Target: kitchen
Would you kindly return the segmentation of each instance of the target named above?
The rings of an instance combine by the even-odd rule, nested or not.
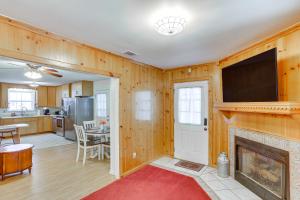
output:
[[[53,140],[53,146],[56,146],[55,141],[59,144],[68,144],[72,141],[76,141],[76,136],[73,125],[76,123],[82,125],[82,121],[88,121],[97,119],[98,124],[100,119],[105,120],[109,122],[109,86],[110,78],[99,75],[62,70],[27,62],[1,57],[0,60],[0,125],[23,124],[27,124],[18,131],[22,141],[33,143],[37,147],[48,147],[46,136],[50,135]],[[74,103],[74,105],[85,105],[78,108],[83,110],[72,110],[72,114],[76,111],[76,115],[70,115],[70,103]],[[1,144],[15,142],[10,138],[10,134],[3,133],[4,139]],[[105,129],[109,131],[109,123],[106,122]],[[31,141],[27,138],[33,138],[34,135],[38,136]],[[41,140],[36,138],[44,136]],[[99,119],[98,113],[102,114]],[[36,77],[36,73],[41,75]],[[105,99],[102,98],[105,93]],[[80,104],[74,102],[81,102]]]

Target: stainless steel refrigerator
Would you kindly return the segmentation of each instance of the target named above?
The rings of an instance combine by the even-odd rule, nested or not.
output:
[[[74,98],[63,98],[62,101],[62,106],[64,115],[65,123],[65,138],[71,140],[76,140],[76,135],[73,124],[79,125],[83,125],[83,121],[89,121],[94,119],[94,101],[92,97],[76,97]]]

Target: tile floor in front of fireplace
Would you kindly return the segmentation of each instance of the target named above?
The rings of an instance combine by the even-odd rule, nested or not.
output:
[[[211,199],[230,200],[259,200],[260,198],[248,189],[235,180],[231,177],[225,178],[218,177],[216,170],[217,169],[206,166],[202,168],[200,172],[197,172],[179,167],[175,166],[175,165],[179,160],[168,157],[162,157],[152,163],[153,165],[167,169],[173,171],[187,175],[192,176],[199,184],[209,195]]]

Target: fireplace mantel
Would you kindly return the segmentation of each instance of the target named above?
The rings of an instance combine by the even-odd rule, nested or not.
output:
[[[287,115],[299,115],[300,113],[300,102],[286,102],[280,101],[282,102],[252,102],[224,103],[216,104],[214,107],[223,113],[227,118],[231,117],[233,113],[238,112],[257,113],[266,114]]]

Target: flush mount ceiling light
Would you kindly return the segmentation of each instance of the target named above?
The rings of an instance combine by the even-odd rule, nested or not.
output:
[[[29,85],[29,86],[35,88],[39,86],[40,85],[35,82],[34,82],[30,84]]]
[[[155,30],[159,33],[166,36],[172,36],[182,32],[188,22],[190,23],[192,19],[192,14],[186,9],[184,5],[176,5],[168,3],[163,5],[162,5],[153,12],[153,13],[149,18],[149,23],[150,21],[152,28],[154,24],[154,26]]]
[[[24,74],[27,78],[34,79],[39,79],[43,76],[39,73],[34,71],[29,71]]]
[[[183,31],[186,22],[185,18],[177,16],[169,16],[159,19],[155,24],[155,28],[158,33],[169,36],[175,35]]]

